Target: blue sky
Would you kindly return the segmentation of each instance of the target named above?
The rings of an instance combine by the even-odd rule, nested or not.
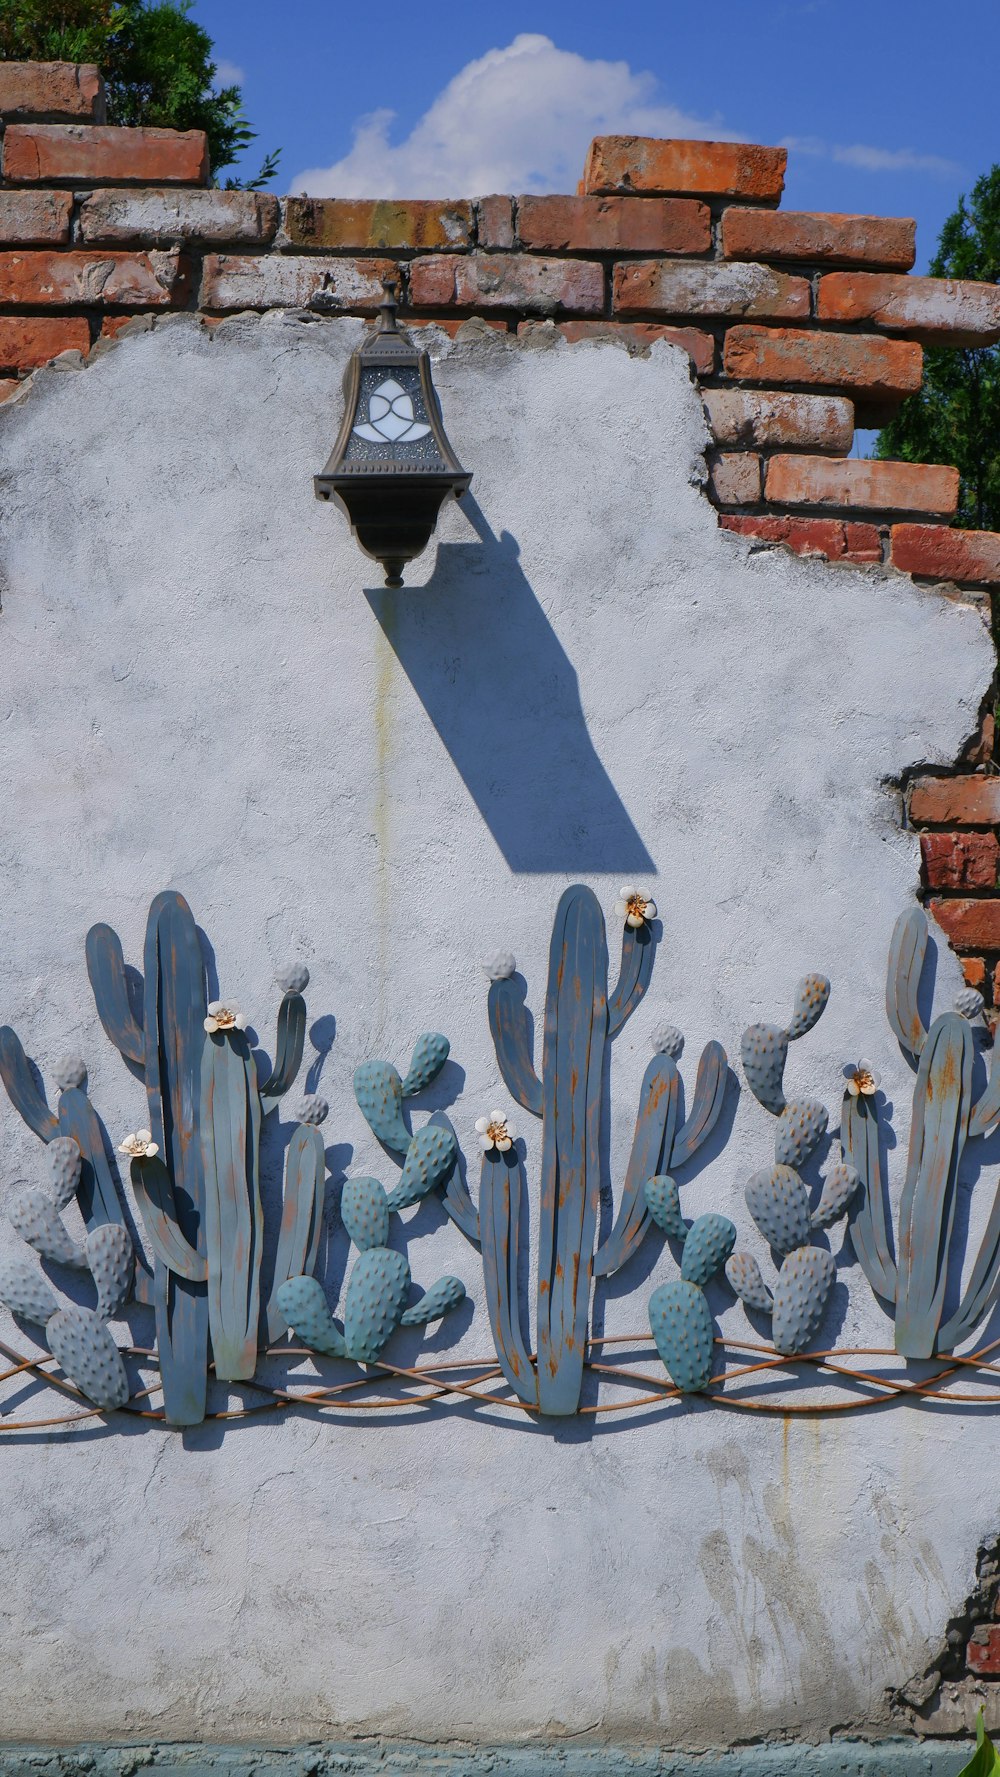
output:
[[[362,6],[327,0],[195,0],[194,14],[213,36],[223,69],[239,70],[248,116],[260,134],[247,162],[276,145],[284,149],[276,188],[353,195],[460,196],[491,190],[574,190],[590,135],[616,129],[640,133],[735,137],[790,146],[785,207],[917,216],[919,268],[930,258],[941,222],[978,173],[1000,159],[1000,110],[995,82],[1000,53],[1000,0],[695,0],[575,0],[497,8],[381,0]]]

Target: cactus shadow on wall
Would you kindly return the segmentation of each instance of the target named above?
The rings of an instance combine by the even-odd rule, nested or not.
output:
[[[466,495],[461,508],[478,534],[479,542],[439,544],[435,569],[423,589],[368,589],[366,595],[383,632],[510,868],[518,872],[650,872],[656,866],[593,745],[581,701],[577,674],[521,567],[517,541],[508,531],[496,538],[476,502]]]

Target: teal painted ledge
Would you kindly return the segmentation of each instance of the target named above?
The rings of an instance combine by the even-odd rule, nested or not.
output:
[[[464,1746],[370,1741],[302,1745],[292,1748],[175,1743],[44,1745],[0,1745],[0,1777],[135,1777],[148,1771],[175,1777],[408,1777],[565,1777],[954,1777],[970,1755],[967,1741],[920,1741],[896,1738],[877,1742],[843,1739],[819,1746],[788,1743],[753,1745],[722,1752],[686,1753],[637,1747],[585,1745],[561,1742],[516,1746]]]

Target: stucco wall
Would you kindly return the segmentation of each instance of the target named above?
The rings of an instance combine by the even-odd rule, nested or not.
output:
[[[143,1122],[144,1098],[99,1029],[85,980],[83,934],[107,919],[137,960],[148,898],[166,884],[183,890],[213,943],[220,981],[268,1038],[277,964],[307,960],[321,1058],[333,1174],[388,1171],[349,1093],[353,1065],[372,1054],[404,1060],[419,1029],[445,1029],[454,1057],[428,1103],[447,1104],[468,1146],[474,1117],[504,1098],[490,1049],[481,958],[513,948],[539,1012],[551,918],[562,885],[582,878],[610,905],[626,877],[650,885],[665,926],[652,992],[614,1047],[612,1174],[620,1182],[651,1030],[667,1016],[686,1032],[685,1076],[713,1035],[735,1056],[746,1023],[787,1015],[794,980],[817,967],[835,982],[827,1015],[789,1059],[790,1084],[837,1106],[843,1061],[873,1053],[905,1141],[910,1079],[885,1026],[881,988],[889,931],[914,890],[918,858],[885,782],[917,761],[949,762],[974,724],[993,658],[980,612],[887,574],[749,552],[718,524],[700,489],[706,429],[683,354],[663,344],[641,360],[610,344],[533,350],[485,332],[433,347],[448,431],[474,478],[472,511],[451,510],[402,594],[382,591],[339,514],[311,496],[339,419],[341,374],[361,324],[270,316],[203,330],[187,319],[121,341],[84,371],[49,371],[0,421],[2,1004],[43,1071],[68,1047],[88,1056],[92,1096],[115,1133]],[[277,1419],[168,1435],[154,1428],[0,1440],[4,1737],[49,1739],[130,1735],[302,1738],[370,1734],[493,1740],[590,1733],[692,1746],[885,1721],[883,1690],[919,1667],[992,1525],[988,1494],[955,1483],[976,1428],[959,1416],[902,1410],[792,1423],[692,1403],[652,1417],[537,1425],[455,1411],[376,1424]],[[772,1156],[772,1120],[733,1083],[726,1144],[684,1188],[684,1210],[730,1213],[745,1245],[766,1259],[741,1197],[747,1175]],[[433,1204],[411,1213],[414,1276],[461,1275],[476,1306],[429,1341],[439,1351],[490,1352],[478,1257]],[[891,1343],[891,1328],[847,1255],[821,1336],[844,1343]],[[605,1292],[607,1331],[641,1329],[652,1284],[676,1272],[670,1253],[651,1248]],[[3,1188],[40,1173],[39,1146],[3,1104]],[[754,1337],[726,1287],[711,1287],[722,1329]],[[942,956],[937,991],[950,1001],[958,969]],[[343,1237],[333,1222],[332,1275],[343,1270]]]

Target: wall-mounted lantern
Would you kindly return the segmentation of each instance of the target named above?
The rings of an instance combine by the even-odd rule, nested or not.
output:
[[[316,497],[336,500],[346,513],[360,547],[384,567],[387,587],[402,586],[402,568],[424,550],[433,532],[444,500],[466,492],[473,476],[461,467],[445,435],[440,407],[432,381],[429,358],[396,323],[396,282],[385,278],[379,322],[351,357],[345,378],[345,413],[339,436],[323,472],[313,477]]]

